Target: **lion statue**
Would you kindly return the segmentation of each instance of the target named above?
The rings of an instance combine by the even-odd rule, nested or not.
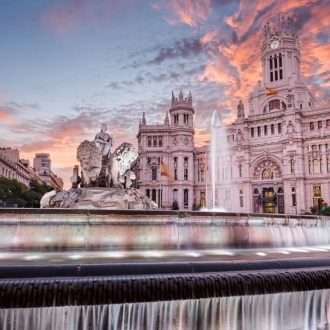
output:
[[[80,163],[82,176],[81,181],[81,187],[85,187],[94,186],[99,177],[101,171],[102,165],[102,156],[101,152],[98,148],[95,143],[86,140],[81,143],[77,149],[77,159]]]
[[[108,175],[109,185],[112,187],[129,188],[131,185],[133,180],[136,178],[134,172],[130,170],[132,163],[137,159],[138,155],[137,151],[134,148],[132,144],[124,142],[111,154],[108,166]]]

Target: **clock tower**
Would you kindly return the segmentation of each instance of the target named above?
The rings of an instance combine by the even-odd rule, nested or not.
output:
[[[299,39],[295,32],[293,21],[290,18],[286,19],[283,16],[279,23],[279,29],[272,32],[268,22],[264,29],[264,40],[261,51],[262,66],[263,70],[262,75],[263,81],[267,86],[269,88],[273,88],[293,84],[294,81],[299,82],[301,81],[300,63],[300,54]]]
[[[300,68],[301,57],[299,39],[295,31],[293,19],[283,17],[279,19],[278,28],[271,29],[269,22],[264,26],[264,40],[261,47],[262,78],[250,93],[249,98],[249,114],[252,115],[264,114],[280,110],[284,111],[297,109],[304,110],[314,110],[316,101],[314,97],[307,87],[302,76]]]

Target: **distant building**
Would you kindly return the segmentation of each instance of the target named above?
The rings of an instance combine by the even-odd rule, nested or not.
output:
[[[235,212],[292,213],[308,212],[311,206],[316,206],[318,198],[323,198],[326,202],[330,203],[330,108],[317,109],[315,99],[305,83],[300,70],[301,56],[298,36],[295,34],[293,21],[283,18],[279,23],[278,29],[271,31],[269,24],[265,26],[263,43],[261,49],[262,78],[249,94],[249,114],[245,116],[245,107],[240,100],[237,109],[237,118],[234,123],[225,127],[226,140],[218,143],[229,143],[229,155],[217,155],[216,165],[215,194],[211,192],[212,187],[209,154],[209,146],[194,148],[193,106],[191,93],[184,99],[181,91],[177,100],[172,93],[171,107],[162,124],[148,125],[145,113],[140,121],[138,137],[139,160],[137,166],[137,186],[163,207],[169,208],[174,200],[178,201],[180,209],[192,209],[194,202],[211,207],[215,197],[217,206]],[[170,175],[161,175],[163,162]]]
[[[35,179],[40,183],[44,183],[59,190],[63,190],[63,180],[55,175],[51,170],[51,162],[49,158],[49,154],[39,154],[42,155],[46,155],[47,161],[44,161],[45,158],[38,159],[38,161],[34,162],[34,167],[32,168],[29,161],[30,160],[20,159],[19,155],[19,151],[15,148],[5,147],[0,147],[0,176],[2,176],[11,179],[15,179],[23,184],[27,187],[29,187],[29,183],[31,179]],[[48,167],[44,166],[47,162]]]
[[[51,169],[51,162],[50,155],[47,153],[37,153],[36,155],[35,153],[35,157],[33,160],[33,167],[38,173],[43,182],[49,186],[53,187],[58,190],[63,190],[63,180],[53,173]]]

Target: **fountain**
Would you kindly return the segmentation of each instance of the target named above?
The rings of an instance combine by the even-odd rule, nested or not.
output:
[[[225,212],[190,212],[157,210],[143,196],[136,200],[130,199],[130,166],[123,166],[121,171],[114,172],[110,169],[115,182],[125,186],[114,187],[107,178],[107,167],[110,149],[100,148],[108,158],[98,157],[98,176],[92,171],[79,176],[75,167],[71,191],[44,197],[42,209],[0,209],[0,322],[2,329],[205,329],[329,329],[330,273],[330,223],[328,218],[298,215],[240,214]],[[99,152],[91,144],[85,143],[87,151]],[[80,165],[89,171],[90,163],[82,161]],[[117,206],[124,203],[127,208],[119,210]],[[219,121],[214,114],[213,127]]]
[[[232,174],[229,172],[231,167],[228,165],[229,159],[228,160],[229,155],[228,151],[229,149],[227,138],[224,126],[222,125],[220,115],[215,109],[211,119],[211,137],[210,150],[211,170],[212,204],[212,209],[225,210],[231,211],[232,208],[231,203],[231,186],[230,188]],[[219,194],[219,187],[220,183],[222,188],[222,194]]]

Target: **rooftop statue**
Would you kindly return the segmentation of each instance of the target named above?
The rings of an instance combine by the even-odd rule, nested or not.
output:
[[[42,208],[54,207],[63,208],[95,208],[118,209],[158,209],[157,204],[145,196],[137,189],[131,187],[133,182],[136,178],[132,165],[136,162],[138,155],[132,144],[124,142],[112,152],[112,148],[114,141],[113,137],[106,133],[107,129],[107,125],[102,123],[100,132],[96,134],[93,141],[84,141],[77,147],[77,159],[80,163],[81,173],[79,177],[79,166],[75,165],[73,171],[73,175],[70,180],[72,184],[72,188],[68,190],[57,193],[53,191],[44,195],[40,202]]]

